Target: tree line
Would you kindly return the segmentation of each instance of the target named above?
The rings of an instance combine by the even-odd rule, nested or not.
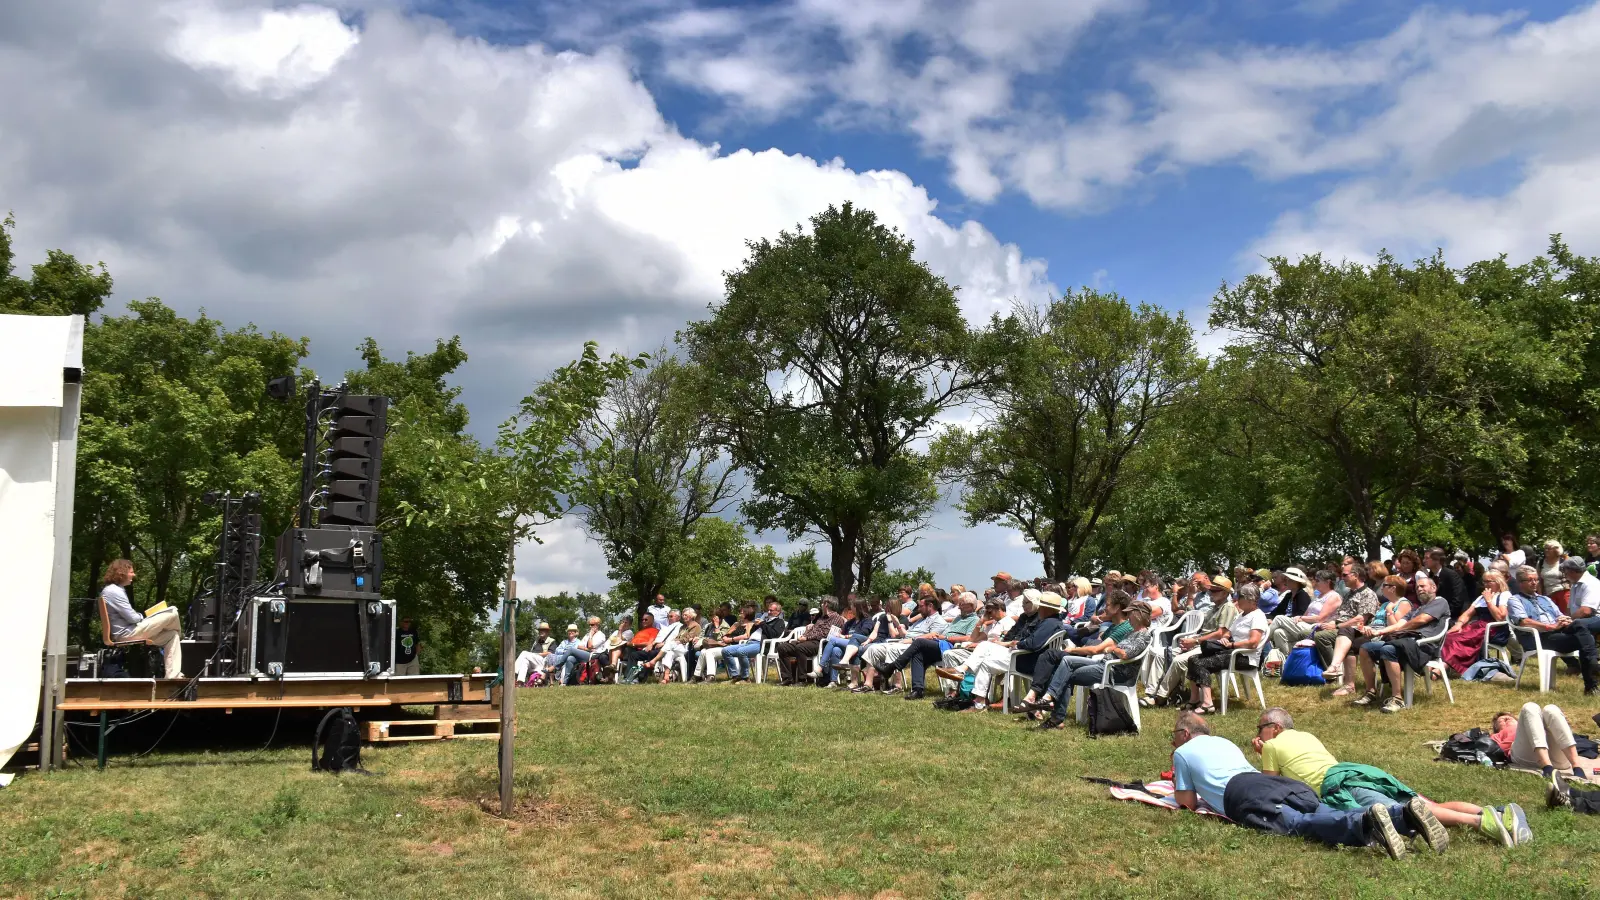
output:
[[[457,337],[397,360],[367,339],[350,387],[394,399],[379,507],[385,513],[387,591],[428,629],[425,664],[446,668],[471,664],[515,545],[571,513],[606,554],[610,593],[535,598],[530,610],[560,627],[582,615],[641,611],[658,592],[697,608],[774,593],[789,603],[824,593],[885,592],[931,573],[891,570],[888,563],[918,540],[943,494],[970,524],[998,522],[1021,532],[1051,578],[1112,567],[1171,570],[1294,560],[1428,543],[1483,551],[1507,533],[1575,540],[1597,524],[1596,426],[1600,423],[1600,260],[1575,254],[1555,235],[1545,255],[1517,265],[1503,257],[1453,268],[1439,255],[1409,263],[1268,258],[1261,271],[1217,289],[1206,325],[1225,340],[1211,357],[1196,350],[1196,328],[1184,315],[1088,287],[972,325],[961,315],[955,289],[915,259],[911,241],[848,203],[774,237],[755,240],[705,317],[685,324],[674,345],[632,358],[586,352],[536,385],[490,442],[474,438],[452,377],[468,357]],[[306,370],[309,340],[178,315],[155,299],[130,302],[124,315],[99,314],[113,288],[110,273],[61,251],[16,275],[8,219],[0,232],[0,312],[86,315],[86,369],[73,555],[79,595],[91,595],[106,560],[129,555],[143,568],[142,598],[185,604],[204,589],[218,516],[199,499],[207,489],[260,490],[268,536],[289,525],[298,491],[299,410],[264,398],[267,378]],[[785,558],[751,541],[747,527],[828,546],[826,565],[811,548]]]

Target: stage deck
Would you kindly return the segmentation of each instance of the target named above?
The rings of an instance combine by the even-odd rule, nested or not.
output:
[[[405,705],[485,704],[498,709],[499,688],[490,689],[494,674],[447,674],[385,677],[368,679],[348,676],[289,676],[281,680],[243,677],[202,677],[195,682],[192,699],[173,699],[188,683],[187,679],[174,680],[139,678],[92,679],[66,679],[59,709],[64,712],[94,712],[161,709],[254,709],[351,707],[355,709]]]

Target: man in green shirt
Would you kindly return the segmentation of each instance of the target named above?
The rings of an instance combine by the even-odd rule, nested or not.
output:
[[[1327,806],[1344,810],[1366,808],[1374,804],[1404,803],[1418,794],[1383,770],[1359,764],[1339,762],[1312,733],[1295,730],[1291,715],[1283,708],[1275,707],[1262,712],[1253,746],[1260,755],[1263,774],[1285,776],[1302,782],[1312,788]],[[1423,798],[1440,824],[1439,834],[1424,835],[1430,845],[1441,848],[1449,842],[1442,826],[1474,827],[1508,847],[1534,840],[1523,810],[1514,803],[1487,809],[1464,802],[1439,803]],[[1397,820],[1396,827],[1406,833]]]
[[[938,665],[944,652],[950,648],[952,640],[968,637],[973,633],[978,621],[975,598],[970,592],[963,592],[959,604],[958,617],[943,628],[942,634],[915,638],[902,654],[886,668],[880,666],[878,673],[881,683],[886,684],[894,672],[909,665],[911,672],[911,687],[904,699],[911,700],[922,699],[925,695],[925,678],[927,667]]]

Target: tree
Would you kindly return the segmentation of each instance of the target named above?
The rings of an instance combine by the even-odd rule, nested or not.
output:
[[[962,467],[973,484],[960,503],[968,522],[1005,521],[1018,525],[1043,552],[1047,578],[1072,572],[1109,504],[1120,490],[1139,490],[1121,479],[1123,463],[1146,438],[1151,425],[1192,390],[1203,368],[1194,350],[1191,330],[1185,318],[1142,303],[1136,308],[1117,295],[1086,288],[1058,299],[1041,308],[1020,307],[995,329],[1008,337],[1008,351],[986,398],[994,411],[990,423],[970,444]]]
[[[751,241],[743,267],[726,274],[726,297],[707,320],[690,324],[680,337],[703,376],[698,386],[719,440],[749,476],[751,494],[742,511],[757,529],[782,528],[792,540],[808,532],[829,542],[834,593],[842,596],[851,589],[859,538],[875,513],[890,515],[915,503],[926,474],[909,449],[927,434],[937,415],[971,396],[988,378],[979,338],[967,329],[950,286],[913,258],[913,243],[849,203],[813,216],[810,231],[781,232],[776,240]]]
[[[460,466],[483,466],[490,452],[468,433],[469,415],[459,398],[460,389],[447,382],[468,359],[458,337],[437,341],[429,354],[407,353],[403,361],[386,359],[377,343],[369,338],[360,348],[365,367],[346,374],[351,392],[383,395],[391,399],[378,506],[384,515],[379,524],[385,539],[385,593],[396,601],[398,612],[422,622],[424,664],[428,671],[448,671],[474,639],[497,596],[506,553],[500,529],[492,518],[465,518],[445,524],[406,514],[403,501],[452,492],[454,486],[444,483]],[[448,465],[438,465],[440,457],[448,458]]]
[[[819,565],[815,547],[807,547],[793,553],[785,559],[783,570],[779,575],[777,589],[773,592],[786,607],[792,606],[796,601],[817,599],[833,590],[833,577],[831,572]]]
[[[112,292],[112,279],[103,262],[95,266],[79,263],[73,255],[57,250],[48,251],[46,261],[32,267],[32,278],[26,279],[14,275],[14,255],[12,237],[15,220],[9,214],[0,223],[0,314],[53,315],[82,315],[87,317],[101,309]]]
[[[682,548],[673,574],[662,587],[675,605],[692,607],[706,614],[722,603],[728,603],[735,609],[747,601],[759,606],[762,598],[777,589],[779,578],[779,557],[770,545],[752,545],[741,523],[714,516],[708,516],[701,519]]]
[[[84,391],[75,504],[75,558],[83,563],[87,590],[98,590],[100,568],[116,555],[134,559],[143,575],[136,585],[143,605],[164,601],[181,608],[198,595],[211,572],[221,515],[201,501],[207,490],[262,493],[263,534],[275,535],[289,524],[297,500],[302,428],[298,409],[272,402],[263,392],[267,379],[295,372],[307,352],[307,341],[245,327],[231,331],[204,314],[191,322],[154,299],[130,302],[128,316],[106,318],[86,329]]]
[[[925,479],[921,493],[913,496],[907,504],[891,511],[879,512],[870,517],[860,533],[856,553],[857,587],[862,595],[870,594],[877,586],[876,577],[884,572],[888,560],[918,543],[921,533],[925,531],[939,494],[930,477]]]
[[[595,414],[576,431],[573,441],[583,473],[574,490],[578,513],[590,535],[604,548],[612,577],[633,591],[636,622],[659,591],[674,582],[685,564],[692,566],[704,561],[685,560],[685,552],[701,521],[726,510],[736,490],[731,468],[721,464],[711,438],[708,419],[692,397],[692,374],[663,347],[650,366],[612,383]]]
[[[1314,254],[1294,263],[1280,257],[1269,259],[1270,274],[1251,275],[1235,286],[1224,285],[1213,300],[1210,324],[1238,335],[1224,352],[1234,378],[1232,388],[1251,411],[1282,429],[1290,448],[1322,457],[1334,472],[1367,556],[1376,559],[1398,516],[1430,481],[1444,474],[1465,483],[1481,483],[1517,463],[1523,452],[1516,429],[1483,414],[1492,401],[1495,327],[1463,297],[1457,280],[1438,255],[1406,268],[1384,254],[1374,266],[1327,263]]]

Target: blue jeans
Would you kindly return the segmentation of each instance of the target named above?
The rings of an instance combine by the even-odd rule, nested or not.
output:
[[[1285,804],[1279,807],[1280,822],[1290,834],[1332,845],[1366,846],[1370,841],[1365,825],[1366,808],[1344,811],[1321,805],[1311,812],[1303,813]],[[1387,806],[1395,827],[1403,833],[1402,826],[1405,821],[1403,807],[1389,802]]]
[[[724,648],[722,658],[730,679],[735,678],[749,678],[751,674],[751,666],[750,659],[760,654],[762,643],[761,639],[750,639],[738,645]]]
[[[864,640],[864,636],[856,635],[849,638],[836,637],[828,638],[822,651],[821,662],[823,677],[827,683],[832,684],[837,680],[837,671],[831,667],[841,660],[846,649],[851,646],[855,646],[859,649]]]
[[[1403,807],[1397,806],[1395,798],[1369,788],[1358,786],[1347,786],[1347,790],[1359,807],[1359,811],[1363,812],[1374,805],[1383,805],[1390,808],[1392,822],[1398,832],[1404,836],[1411,836],[1417,833],[1403,814]]]
[[[562,674],[562,684],[572,684],[574,673],[578,666],[587,664],[591,657],[591,652],[575,648],[570,650],[560,659]]]
[[[1397,648],[1392,644],[1380,641],[1370,641],[1361,645],[1361,650],[1367,653],[1370,658],[1376,663],[1389,662],[1399,663],[1400,661]]]

